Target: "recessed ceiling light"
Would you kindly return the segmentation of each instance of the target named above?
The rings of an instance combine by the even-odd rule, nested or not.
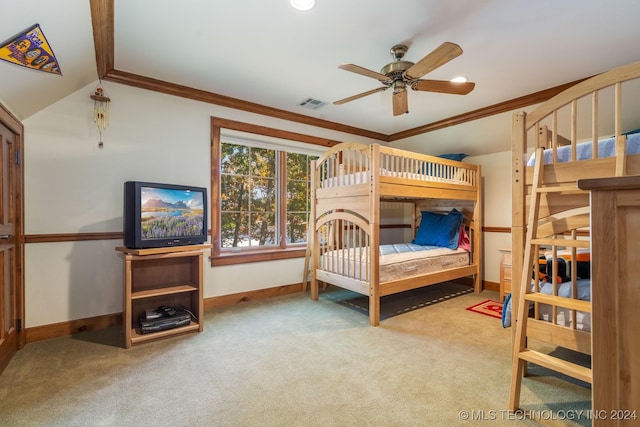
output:
[[[315,4],[315,0],[290,0],[291,5],[296,9],[299,10],[304,11],[309,10],[313,8]]]
[[[467,82],[467,78],[463,76],[457,76],[450,80],[451,82],[458,83],[465,83]]]

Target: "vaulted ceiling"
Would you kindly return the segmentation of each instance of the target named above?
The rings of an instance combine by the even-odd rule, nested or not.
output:
[[[179,2],[159,2],[152,0],[59,0],[53,1],[23,0],[3,5],[0,21],[0,40],[7,39],[38,22],[58,59],[62,76],[31,70],[0,60],[0,100],[22,120],[97,79],[126,84],[333,129],[390,142],[440,129],[452,132],[451,125],[540,102],[568,84],[640,59],[638,51],[640,2],[629,0],[606,2],[599,0],[455,0],[398,0],[391,3],[374,0],[319,0],[313,9],[303,12],[292,9],[288,0],[246,0],[242,1],[186,0]],[[409,114],[392,115],[393,89],[379,91],[337,106],[333,102],[385,86],[375,77],[338,68],[342,64],[353,64],[375,73],[394,60],[389,50],[398,43],[409,47],[403,60],[417,63],[444,42],[456,43],[464,52],[420,77],[445,81],[462,74],[476,85],[469,94],[461,95],[406,89]],[[465,143],[466,151],[475,146],[477,153],[501,151],[489,129],[504,125],[478,126],[464,126],[464,134],[447,137]],[[322,105],[315,110],[308,107],[318,102]]]

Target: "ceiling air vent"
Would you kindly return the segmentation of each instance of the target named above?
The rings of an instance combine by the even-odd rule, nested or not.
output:
[[[315,110],[327,104],[325,102],[312,98],[307,98],[299,103],[297,105],[308,109]]]

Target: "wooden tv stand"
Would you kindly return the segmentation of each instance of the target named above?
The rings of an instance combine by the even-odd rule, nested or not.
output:
[[[129,348],[137,344],[190,332],[201,332],[203,328],[203,252],[211,246],[210,244],[144,249],[133,249],[117,246],[115,250],[124,254],[124,301],[123,318],[125,337],[125,347]],[[155,309],[163,305],[174,307],[183,306],[195,316],[188,325],[151,333],[141,334],[139,317],[148,309]]]

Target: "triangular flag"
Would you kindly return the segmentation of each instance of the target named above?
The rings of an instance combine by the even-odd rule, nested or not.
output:
[[[0,59],[6,61],[28,68],[60,75],[62,74],[56,58],[39,25],[35,25],[4,42],[0,45]]]

